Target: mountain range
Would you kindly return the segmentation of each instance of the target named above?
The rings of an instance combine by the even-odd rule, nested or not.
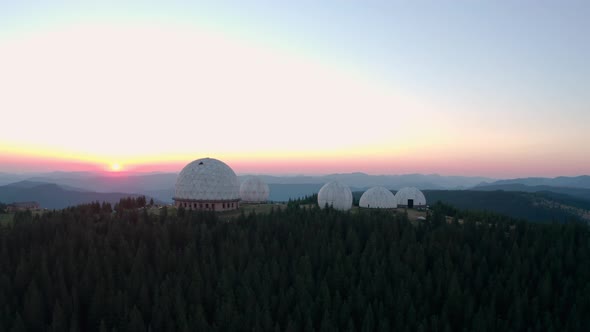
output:
[[[494,185],[505,185],[518,184],[528,186],[545,186],[558,187],[579,188],[583,188],[590,189],[590,175],[580,175],[582,176],[568,177],[562,176],[553,178],[533,177],[498,180],[491,183],[487,182],[480,183],[475,187],[480,187]]]
[[[0,186],[0,202],[7,203],[29,201],[35,201],[39,203],[42,208],[53,209],[62,209],[67,207],[97,201],[102,202],[117,203],[121,198],[141,196],[138,194],[133,194],[116,192],[104,193],[94,192],[65,187],[52,183],[46,183],[30,181],[22,181],[7,185]]]
[[[318,186],[333,180],[338,180],[355,189],[366,189],[373,186],[379,185],[394,189],[410,186],[426,189],[464,189],[472,187],[483,182],[493,181],[493,179],[482,177],[469,177],[413,174],[401,175],[370,175],[362,173],[351,173],[347,174],[335,174],[320,176],[282,176],[258,175],[280,195],[271,196],[271,200],[283,200],[317,192]],[[0,173],[0,186],[24,180],[43,183],[53,183],[66,188],[97,192],[115,192],[138,193],[154,197],[164,201],[170,201],[174,193],[174,187],[178,174],[174,173],[159,173],[139,174],[131,173],[105,174],[82,172],[53,172],[49,173],[29,174],[18,174]],[[242,180],[250,175],[237,176]]]
[[[507,210],[516,211],[512,203],[526,197],[529,202],[539,205],[538,197],[542,196],[543,202],[566,201],[563,206],[586,206],[584,202],[590,202],[590,176],[543,178],[527,178],[496,180],[489,178],[414,174],[398,175],[370,175],[362,173],[350,173],[319,176],[285,176],[257,175],[269,184],[271,192],[269,199],[273,201],[285,201],[317,193],[324,183],[335,180],[341,181],[351,187],[352,191],[361,192],[370,187],[379,185],[395,191],[406,186],[418,187],[426,192],[430,203],[442,197],[449,203],[462,207],[484,209],[493,205],[495,210],[502,210],[498,205],[510,206]],[[36,174],[18,174],[0,173],[0,202],[9,203],[15,201],[37,201],[45,208],[59,208],[92,201],[100,201],[117,202],[121,197],[143,195],[164,203],[171,203],[174,195],[174,186],[178,175],[174,173],[152,173],[144,174],[130,173],[104,174],[85,172],[53,172]],[[535,195],[521,196],[496,194],[497,192],[526,193]],[[249,175],[239,175],[241,181]],[[549,214],[542,214],[543,219]]]

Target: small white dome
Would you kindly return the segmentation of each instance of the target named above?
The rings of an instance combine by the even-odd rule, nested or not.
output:
[[[378,186],[371,188],[364,193],[361,197],[359,202],[359,206],[365,208],[380,208],[389,209],[397,207],[394,194],[389,190],[383,187]]]
[[[395,200],[398,207],[404,207],[425,206],[426,204],[426,199],[423,193],[418,189],[414,187],[406,187],[399,190],[395,195]]]
[[[318,205],[323,209],[326,205],[331,206],[335,209],[340,210],[349,210],[352,206],[352,193],[349,187],[337,181],[333,181],[324,185],[320,190],[318,194]]]
[[[242,201],[249,202],[265,202],[268,200],[270,192],[269,186],[261,179],[257,177],[252,176],[247,178],[240,186],[240,194]]]
[[[232,169],[226,164],[216,159],[210,158],[202,158],[194,161],[185,166],[180,173],[176,183],[174,199],[179,200],[215,201],[236,200],[240,198],[239,192],[240,186],[236,175]]]

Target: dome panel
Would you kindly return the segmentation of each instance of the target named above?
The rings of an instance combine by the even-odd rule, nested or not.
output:
[[[423,193],[418,189],[414,187],[406,187],[399,190],[395,195],[395,200],[398,207],[412,207],[416,206],[421,207],[426,206],[426,199]]]
[[[240,199],[239,192],[239,183],[236,175],[232,169],[226,164],[216,159],[210,158],[202,158],[194,161],[185,166],[180,173],[177,180],[175,190],[175,199],[180,200],[194,200],[213,201],[236,200]]]
[[[389,190],[383,187],[373,187],[366,191],[361,197],[359,202],[359,206],[365,208],[381,208],[388,209],[397,207],[394,194]]]
[[[333,181],[324,185],[320,190],[318,194],[318,205],[323,209],[326,205],[331,206],[335,209],[344,211],[349,210],[352,206],[352,193],[349,187],[337,181]]]
[[[240,196],[242,201],[258,203],[267,201],[269,197],[270,191],[269,187],[263,180],[258,177],[253,176],[248,178],[241,184],[240,189]]]

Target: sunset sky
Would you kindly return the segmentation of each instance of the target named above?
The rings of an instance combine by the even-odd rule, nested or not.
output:
[[[238,173],[290,174],[320,174],[358,171],[373,174],[435,173],[447,175],[477,175],[497,177],[578,175],[590,174],[590,1],[327,1],[36,1],[0,1],[0,172],[73,171],[178,171],[193,158],[212,157],[225,161]]]

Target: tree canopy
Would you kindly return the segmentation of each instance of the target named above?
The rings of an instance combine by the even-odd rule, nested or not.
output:
[[[186,211],[182,214],[149,215],[142,202],[118,204],[117,214],[107,205],[95,203],[37,215],[18,211],[11,226],[0,227],[0,331],[391,331],[503,330],[526,331],[590,330],[590,235],[587,226],[580,224],[543,224],[527,223],[488,213],[465,213],[441,204],[435,206],[425,222],[410,222],[406,215],[380,211],[339,212],[331,209],[305,208],[296,204],[265,214],[242,214],[228,222],[213,213]]]

